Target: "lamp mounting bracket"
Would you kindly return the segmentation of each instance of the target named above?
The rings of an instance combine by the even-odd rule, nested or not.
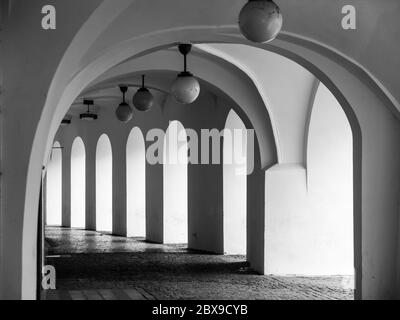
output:
[[[192,44],[179,44],[178,48],[179,48],[180,53],[185,56],[189,54],[190,53],[192,48]]]
[[[84,98],[83,104],[89,106],[94,105],[94,101],[93,100],[85,99]]]
[[[128,86],[126,85],[120,85],[119,87],[122,93],[125,94],[128,90]]]

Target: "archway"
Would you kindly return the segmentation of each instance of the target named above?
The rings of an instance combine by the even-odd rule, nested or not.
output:
[[[144,138],[140,128],[136,127],[130,132],[126,148],[127,162],[127,237],[145,237],[146,233],[146,154]]]
[[[112,172],[113,161],[112,154],[112,149],[110,141],[107,135],[103,134],[98,141],[96,151],[96,231],[112,232],[112,185],[113,181]]]
[[[62,151],[61,146],[59,142],[54,142],[53,148],[49,162],[47,167],[46,182],[46,225],[51,226],[62,226]]]
[[[392,181],[392,177],[399,175],[397,157],[391,157],[398,144],[398,122],[388,110],[396,104],[394,100],[388,99],[384,86],[378,86],[372,74],[367,72],[340,52],[346,49],[339,45],[351,43],[340,38],[334,43],[323,43],[326,39],[305,30],[303,21],[310,19],[306,11],[301,11],[304,16],[300,19],[292,19],[288,30],[296,33],[285,32],[272,46],[265,46],[266,49],[278,51],[305,65],[319,75],[332,91],[346,111],[351,123],[355,140],[354,148],[355,160],[355,232],[356,264],[359,282],[358,291],[365,297],[392,296],[395,279],[392,270],[396,269],[397,244],[395,246],[398,212],[398,181]],[[90,48],[93,43],[86,40],[100,41],[100,34],[110,22],[116,20],[114,15],[102,24],[104,29],[88,28],[94,24],[88,23],[78,35],[60,68],[65,67],[73,73],[78,69],[74,66],[70,67],[65,61],[76,61],[77,66],[82,62],[74,56],[78,52],[82,52],[88,68],[76,75],[76,80],[68,74],[61,76],[62,71],[54,78],[36,135],[33,145],[28,141],[27,150],[32,150],[30,160],[19,177],[18,186],[10,188],[10,193],[21,187],[27,177],[25,201],[8,202],[9,212],[24,212],[24,216],[18,217],[19,229],[15,235],[8,233],[4,234],[8,241],[17,243],[23,251],[22,255],[14,255],[6,250],[4,254],[12,256],[16,265],[23,265],[23,277],[13,275],[8,282],[17,284],[15,288],[22,288],[25,296],[32,295],[32,281],[31,273],[33,261],[31,253],[35,250],[33,243],[37,213],[35,209],[39,192],[39,170],[54,138],[54,130],[49,130],[50,125],[57,127],[63,114],[79,91],[104,70],[94,72],[92,68],[104,63],[100,58],[91,64],[88,50],[79,50],[73,45],[88,42],[86,47]],[[197,28],[190,23],[191,16],[187,16],[188,21],[186,30],[181,24],[178,32],[168,25],[174,37],[162,37],[168,44],[177,40],[224,41],[239,42],[236,29],[227,27],[221,22],[208,21]],[[109,51],[103,56],[114,58],[103,65],[105,69],[123,60],[130,55],[148,50],[160,44],[160,28],[148,30],[154,38],[148,37],[149,43],[145,44],[141,42],[145,37],[136,38],[130,33],[133,44],[126,56],[121,49],[116,44],[113,51]],[[106,5],[115,6],[110,2],[105,3],[92,17],[95,21],[104,21]],[[375,237],[360,236],[362,231],[364,235],[377,233],[387,236],[377,245]],[[336,2],[332,2],[333,10],[327,8],[328,18],[332,19],[332,15],[337,16],[335,9]],[[112,46],[98,44],[92,48],[98,58],[98,46],[105,48]],[[384,129],[377,134],[374,126],[378,121]],[[129,46],[121,37],[115,37],[125,48]],[[228,25],[235,22],[229,17],[224,20]],[[362,259],[361,252],[369,255],[370,259]],[[326,23],[324,15],[319,18],[319,23]],[[323,30],[326,35],[332,35],[323,28],[313,28],[317,30]],[[133,19],[131,15],[129,20],[141,23],[141,19]],[[382,186],[378,194],[375,188],[376,184]],[[348,51],[359,52],[348,45]],[[375,212],[381,212],[383,216],[376,217]],[[361,279],[366,288],[361,291]],[[315,41],[310,38],[320,39],[320,43]],[[13,150],[8,157],[17,153]],[[145,32],[142,28],[138,28],[139,32]],[[24,238],[19,241],[24,230]],[[48,138],[47,146],[43,141]],[[299,8],[294,5],[293,11]],[[332,23],[335,29],[338,24]],[[133,28],[125,28],[132,32]],[[130,1],[123,10],[129,6]],[[363,138],[361,146],[361,133]]]
[[[71,227],[76,228],[85,229],[86,225],[85,224],[86,220],[85,216],[86,208],[85,210],[86,180],[86,157],[85,146],[83,140],[78,136],[74,141],[72,146],[71,155]]]
[[[186,131],[182,124],[178,121],[171,121],[164,139],[163,160],[164,167],[163,180],[163,192],[164,196],[163,213],[163,243],[188,243],[188,151]]]
[[[245,125],[235,111],[231,110],[227,117],[224,134],[223,159],[224,163],[223,172],[224,185],[223,198],[224,213],[223,215],[224,225],[223,229],[224,237],[224,253],[229,254],[246,254],[247,248],[247,159],[247,130]]]

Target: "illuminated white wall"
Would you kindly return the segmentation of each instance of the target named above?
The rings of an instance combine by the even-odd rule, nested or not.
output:
[[[312,209],[315,214],[315,225],[320,232],[321,250],[326,250],[329,254],[322,265],[334,265],[332,272],[347,274],[353,274],[354,270],[353,257],[354,253],[353,240],[353,159],[352,154],[353,150],[352,133],[347,118],[340,105],[332,94],[324,85],[320,85],[316,96],[310,124],[308,147],[308,183],[309,199],[312,204]]]
[[[86,174],[86,155],[84,143],[80,137],[77,137],[74,141],[71,152],[71,228],[85,228],[85,208],[86,182],[85,178]]]
[[[107,135],[103,134],[98,141],[96,152],[96,230],[99,231],[112,232],[112,182],[112,150],[110,141]]]
[[[50,226],[61,226],[62,222],[62,152],[60,144],[56,142],[53,147],[51,158],[48,164],[47,168],[46,195],[46,224]]]
[[[347,118],[338,102],[325,86],[321,85],[317,92],[311,116],[308,136],[307,157],[307,168],[298,164],[288,164],[274,166],[266,172],[266,243],[265,255],[267,273],[277,274],[324,275],[354,275],[353,246],[353,179],[352,133]]]
[[[224,138],[223,156],[224,160],[223,175],[224,186],[223,195],[223,200],[224,212],[223,216],[224,224],[224,252],[227,254],[246,254],[246,240],[247,196],[247,133],[245,125],[235,111],[231,110],[227,118],[225,129]]]
[[[126,154],[127,158],[127,237],[145,237],[146,233],[146,204],[145,206],[146,198],[146,160],[145,158],[146,154],[144,138],[140,129],[136,127],[131,131],[127,144],[127,150]]]
[[[163,195],[164,199],[163,208],[164,219],[163,227],[164,243],[188,243],[188,156],[187,139],[186,132],[182,124],[178,121],[172,121],[168,129],[164,141],[164,151],[163,155],[164,159],[163,188],[164,186]]]

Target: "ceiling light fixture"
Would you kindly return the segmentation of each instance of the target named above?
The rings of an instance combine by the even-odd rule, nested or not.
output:
[[[274,40],[282,29],[283,19],[279,6],[271,0],[250,0],[242,9],[239,16],[239,26],[242,34],[250,41],[258,43],[266,43]]]
[[[193,74],[187,71],[187,55],[191,52],[192,46],[191,44],[180,44],[179,49],[180,53],[184,56],[184,71],[180,73],[175,81],[172,86],[171,91],[172,94],[179,103],[184,104],[190,104],[194,102],[198,97],[200,93],[200,85],[197,79],[193,75]]]
[[[95,114],[90,112],[90,106],[92,106],[94,105],[94,101],[93,100],[89,100],[85,99],[83,103],[85,105],[87,105],[87,112],[85,113],[80,114],[80,119],[86,121],[93,121],[98,119],[98,116]]]
[[[136,93],[133,98],[133,104],[137,110],[144,112],[150,110],[154,104],[154,98],[151,92],[145,86],[145,75],[142,75],[142,86]]]
[[[61,123],[61,126],[66,126],[70,125],[72,121],[69,119],[63,119]]]
[[[128,86],[124,85],[120,85],[120,91],[122,92],[123,96],[123,100],[122,102],[116,110],[116,116],[119,121],[126,123],[130,121],[133,117],[133,111],[132,109],[126,101],[126,93],[128,90]]]

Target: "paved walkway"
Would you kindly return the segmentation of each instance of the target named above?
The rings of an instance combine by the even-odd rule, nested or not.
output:
[[[346,300],[353,299],[353,290],[349,289],[353,277],[292,277],[260,276],[250,270],[243,256],[219,256],[190,251],[181,245],[165,245],[149,244],[140,239],[117,237],[95,232],[54,228],[46,228],[47,264],[55,266],[57,273],[57,290],[44,293],[42,298],[68,300],[139,300],[146,299],[169,300],[183,299],[196,300],[216,299],[227,300],[245,299],[250,300],[269,300],[294,299],[298,300],[327,299],[339,299]]]

